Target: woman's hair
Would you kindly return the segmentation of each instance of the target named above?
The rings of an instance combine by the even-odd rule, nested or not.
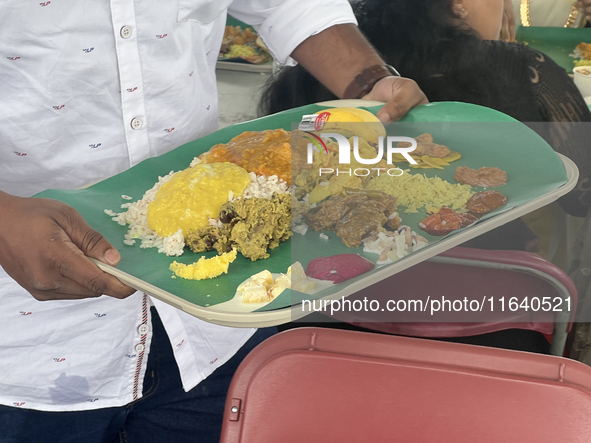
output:
[[[482,42],[476,31],[464,24],[452,11],[452,0],[365,0],[355,4],[354,9],[360,29],[386,62],[394,66],[402,76],[414,79],[425,93],[430,101],[448,100],[452,96],[454,100],[461,101],[463,96],[473,103],[476,90],[481,102],[491,106],[498,93],[494,85],[499,84],[495,73],[487,67],[486,55],[482,49]],[[259,104],[259,112],[263,115],[336,97],[299,65],[292,68],[284,68],[272,76],[268,81]]]

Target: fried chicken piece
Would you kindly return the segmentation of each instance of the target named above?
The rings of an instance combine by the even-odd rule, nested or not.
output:
[[[481,167],[480,169],[476,170],[463,166],[458,166],[454,175],[454,180],[461,184],[467,184],[472,186],[493,187],[501,186],[507,183],[507,173],[499,168],[493,167]]]

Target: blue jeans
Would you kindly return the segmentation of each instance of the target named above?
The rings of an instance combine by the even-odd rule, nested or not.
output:
[[[126,406],[74,412],[48,412],[0,406],[0,443],[195,443],[219,443],[225,398],[232,376],[242,360],[256,345],[277,332],[276,328],[259,329],[234,357],[189,392],[183,390],[179,373],[167,335],[155,309],[152,307],[153,338],[147,365],[142,398]]]

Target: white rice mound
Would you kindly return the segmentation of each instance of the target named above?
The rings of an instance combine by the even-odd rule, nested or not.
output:
[[[165,176],[158,178],[158,182],[144,194],[141,200],[135,202],[122,204],[121,208],[126,210],[119,213],[105,208],[104,212],[120,225],[129,225],[128,231],[125,235],[123,243],[130,246],[134,245],[137,240],[141,240],[140,248],[158,248],[158,252],[171,256],[179,256],[183,254],[185,245],[183,233],[180,229],[169,237],[162,237],[149,228],[147,218],[148,205],[154,200],[158,191],[162,185],[171,179],[176,172],[172,171]],[[251,183],[244,192],[242,197],[234,197],[230,191],[229,201],[245,198],[257,197],[270,199],[274,193],[291,193],[291,188],[287,183],[275,175],[271,176],[258,176],[250,171],[249,176]],[[209,218],[209,226],[220,226],[221,222],[217,219]],[[190,167],[200,164],[200,160],[196,157],[191,163]]]

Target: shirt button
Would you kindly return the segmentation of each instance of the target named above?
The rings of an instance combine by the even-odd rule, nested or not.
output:
[[[132,129],[136,130],[140,129],[143,125],[143,121],[139,118],[133,118],[131,121],[131,125]]]
[[[131,26],[126,26],[128,25],[121,27],[120,33],[121,37],[125,39],[129,38],[132,34],[132,30]]]
[[[144,345],[140,343],[135,346],[135,351],[139,353],[140,353],[144,351],[145,347]]]
[[[138,328],[138,330],[139,334],[144,335],[148,333],[149,328],[147,324],[141,324]]]

